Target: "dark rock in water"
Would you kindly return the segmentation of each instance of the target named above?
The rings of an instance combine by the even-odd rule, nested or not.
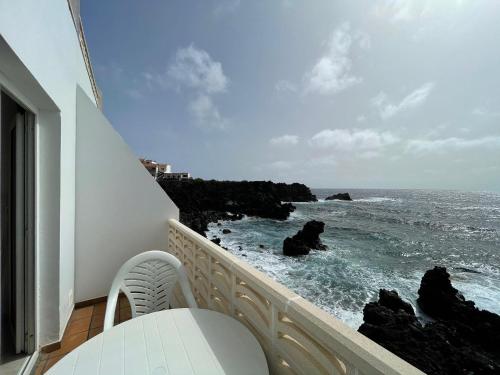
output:
[[[379,302],[380,304],[389,308],[394,311],[401,310],[411,315],[415,315],[413,308],[409,303],[405,302],[401,299],[396,291],[389,291],[382,289],[379,292]]]
[[[284,240],[283,247],[283,254],[289,256],[294,256],[305,255],[309,254],[311,248],[308,246],[303,242],[299,240],[295,240],[292,238],[288,237]]]
[[[227,229],[223,229],[222,232],[223,234],[227,234],[231,233],[231,230]]]
[[[261,244],[260,243],[259,248],[264,249],[265,249],[265,246]]]
[[[350,197],[349,193],[339,193],[330,196],[324,199],[327,200],[337,200],[352,201],[351,197]]]
[[[319,235],[324,232],[324,228],[325,224],[322,222],[313,220],[308,222],[304,225],[303,229],[299,230],[297,234],[292,237],[287,237],[283,243],[283,254],[289,256],[308,255],[311,249],[326,250],[326,246],[322,244]]]
[[[444,267],[436,267],[432,270],[428,270],[423,277],[419,291],[418,290],[419,297],[417,301],[422,311],[435,319],[439,319],[445,321],[456,330],[458,334],[471,342],[480,346],[489,351],[496,352],[500,363],[500,316],[485,310],[479,310],[473,301],[469,301],[453,287],[450,281],[450,276]]]
[[[418,303],[425,313],[437,320],[423,326],[416,316],[411,305],[401,300],[395,291],[380,290],[378,301],[367,304],[364,309],[364,322],[358,331],[428,374],[464,374],[500,374],[500,316],[489,312],[476,309],[473,302],[465,300],[451,284],[448,274],[444,268],[437,267],[425,273],[420,286]]]
[[[216,238],[211,239],[211,241],[217,245],[220,245],[221,243],[221,239],[216,237]]]
[[[217,223],[217,226],[220,226],[218,227],[222,226],[222,223]]]
[[[456,289],[452,285],[450,281],[450,276],[445,267],[434,267],[434,269],[426,271],[421,281],[421,284],[418,292],[419,296],[417,301],[422,310],[427,314],[434,318],[440,318],[447,319],[451,318],[464,308],[470,309],[474,309],[474,302],[465,300],[464,296]]]
[[[250,182],[246,181],[237,182],[233,181],[208,181],[197,179],[177,181],[173,180],[159,179],[158,183],[180,209],[180,221],[203,236],[208,229],[208,224],[220,220],[239,220],[245,215],[281,220],[287,219],[290,213],[296,208],[290,203],[282,203],[293,201],[299,202],[316,201],[316,198],[306,186],[301,184],[288,184],[259,181]]]

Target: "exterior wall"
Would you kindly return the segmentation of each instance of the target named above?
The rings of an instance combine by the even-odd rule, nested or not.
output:
[[[132,256],[147,250],[166,250],[168,246],[168,234],[165,228],[169,218],[178,218],[178,209],[112,127],[85,92],[78,90],[77,97],[77,121],[76,168],[78,172],[76,178],[76,265],[75,298],[77,302],[107,295],[113,279],[121,265]]]
[[[35,178],[36,182],[35,193],[35,205],[36,225],[35,229],[36,269],[36,323],[37,343],[47,343],[59,340],[59,268],[60,246],[60,145],[61,122],[59,110],[55,104],[31,75],[28,70],[18,58],[4,39],[0,36],[0,84],[1,88],[36,115],[36,128],[35,139],[36,155]]]
[[[117,269],[128,256],[153,247],[167,249],[167,236],[164,229],[167,218],[178,217],[178,210],[132,154],[123,141],[96,108],[96,101],[78,36],[67,0],[0,0],[0,86],[36,114],[36,234],[37,287],[36,326],[38,347],[57,341],[61,338],[74,305],[74,294],[79,300],[105,295]],[[77,87],[80,106],[79,133],[83,138],[77,142]],[[94,159],[99,156],[99,161],[112,160],[112,167],[105,170]],[[78,171],[78,186],[75,172]],[[78,268],[75,276],[75,262]]]
[[[0,33],[29,72],[55,104],[59,112],[60,142],[60,162],[58,166],[60,177],[59,221],[60,225],[58,244],[59,258],[59,297],[57,301],[60,337],[73,307],[75,228],[75,164],[76,108],[76,89],[77,83],[92,98],[92,88],[86,69],[72,17],[66,0],[0,0]],[[42,337],[39,343],[44,344],[47,339]],[[28,97],[30,92],[21,92]],[[56,243],[56,239],[50,238],[51,242]],[[37,158],[44,158],[39,152]]]

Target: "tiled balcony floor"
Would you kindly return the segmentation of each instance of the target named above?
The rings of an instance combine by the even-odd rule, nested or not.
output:
[[[47,353],[41,353],[35,373],[35,375],[43,374],[68,353],[83,343],[102,332],[106,306],[106,302],[101,302],[94,305],[80,308],[74,310],[69,321],[62,339],[60,349]],[[125,297],[121,296],[115,312],[115,325],[130,319],[131,315],[130,305]]]

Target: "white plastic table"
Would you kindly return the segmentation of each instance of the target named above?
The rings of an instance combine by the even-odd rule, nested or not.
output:
[[[127,375],[228,374],[269,375],[265,356],[257,340],[245,326],[233,318],[213,311],[200,309],[173,309],[145,315],[120,324],[96,336],[65,356],[45,374],[50,375]]]

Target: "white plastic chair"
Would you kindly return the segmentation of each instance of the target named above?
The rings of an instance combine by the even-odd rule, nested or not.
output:
[[[120,290],[124,292],[130,303],[132,318],[154,312],[169,309],[170,299],[174,288],[178,280],[187,303],[190,308],[198,308],[192,293],[184,267],[180,261],[172,255],[163,251],[153,250],[136,255],[123,264],[114,279],[108,296],[103,330],[113,327],[116,306]]]

